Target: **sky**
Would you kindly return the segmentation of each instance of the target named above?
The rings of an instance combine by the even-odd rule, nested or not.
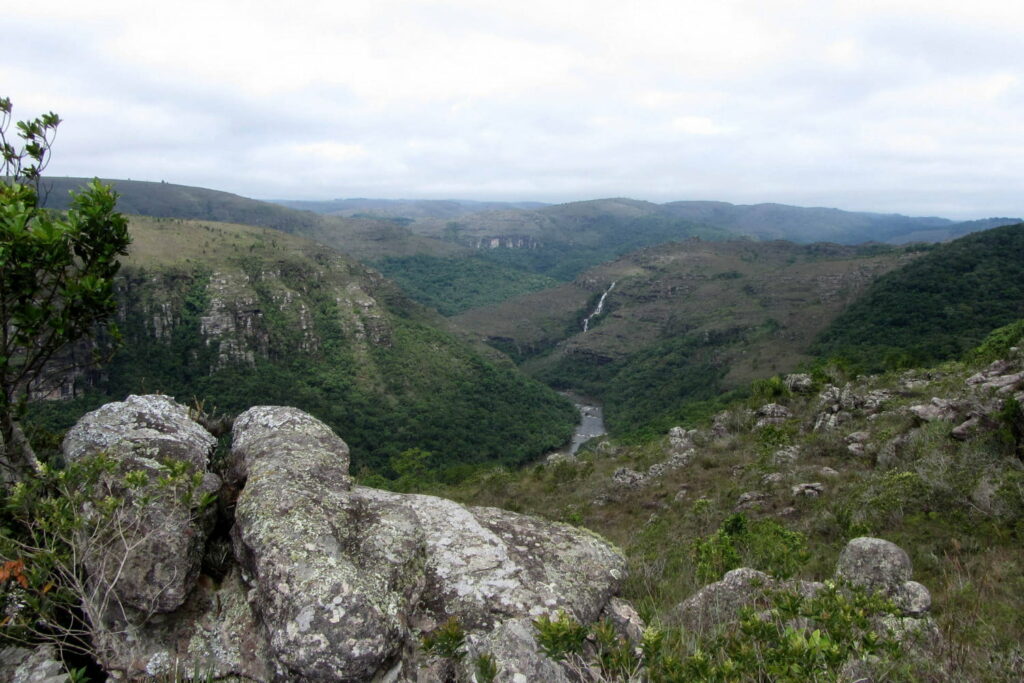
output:
[[[388,0],[177,2],[52,0],[9,5],[3,12],[5,54],[0,66],[0,95],[13,99],[15,119],[31,118],[52,109],[62,117],[48,174],[164,181],[222,190],[256,198],[321,199],[355,197],[565,201],[621,196],[658,202],[699,199],[749,203],[770,202],[966,219],[990,216],[1024,216],[1024,3],[1017,0],[545,0]]]

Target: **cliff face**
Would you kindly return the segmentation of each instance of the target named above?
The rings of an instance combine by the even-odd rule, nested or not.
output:
[[[169,220],[135,219],[132,226],[135,244],[119,278],[119,324],[125,341],[111,362],[100,371],[77,377],[77,390],[114,398],[141,391],[162,391],[185,401],[196,399],[222,411],[237,412],[259,400],[294,404],[315,414],[348,435],[358,466],[383,467],[391,457],[410,447],[446,452],[450,464],[496,460],[515,463],[536,456],[568,439],[575,416],[570,405],[550,390],[519,375],[514,369],[493,363],[439,328],[437,316],[406,299],[394,284],[342,254],[295,237],[251,227]]]

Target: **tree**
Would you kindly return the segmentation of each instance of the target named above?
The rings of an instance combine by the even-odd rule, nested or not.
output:
[[[5,480],[17,479],[39,465],[18,423],[33,390],[57,373],[69,371],[71,363],[62,361],[61,354],[73,344],[107,329],[117,338],[112,319],[115,312],[114,277],[119,267],[118,257],[125,255],[130,242],[126,218],[116,211],[117,194],[95,179],[78,193],[72,193],[71,208],[64,214],[41,208],[40,177],[50,158],[50,151],[60,118],[52,112],[30,121],[16,122],[17,141],[9,136],[13,108],[9,98],[0,98],[0,152],[3,166],[0,175],[0,467]]]

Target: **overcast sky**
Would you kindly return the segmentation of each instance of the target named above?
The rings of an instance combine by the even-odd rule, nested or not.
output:
[[[63,118],[49,174],[167,181],[229,191],[256,198],[406,197],[562,201],[622,195],[646,200],[713,199],[742,203],[773,202],[952,217],[1024,216],[1024,3],[1019,0],[544,0],[405,0],[125,2],[51,0],[11,4],[3,9],[4,56],[0,64],[0,95],[12,97],[18,119],[53,110]]]

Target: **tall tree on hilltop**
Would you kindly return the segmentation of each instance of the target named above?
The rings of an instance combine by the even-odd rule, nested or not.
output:
[[[32,120],[16,122],[16,137],[11,137],[12,107],[10,98],[0,99],[0,270],[0,478],[16,481],[39,465],[18,423],[33,389],[46,380],[50,371],[68,371],[57,363],[61,350],[104,329],[117,333],[111,319],[116,309],[113,279],[119,268],[118,257],[125,255],[130,242],[126,218],[116,211],[117,194],[96,179],[72,197],[71,208],[63,214],[40,208],[40,177],[50,158],[50,150],[60,119],[52,112]]]

